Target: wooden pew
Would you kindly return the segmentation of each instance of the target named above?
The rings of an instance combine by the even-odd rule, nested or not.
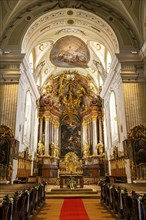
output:
[[[41,207],[45,200],[45,185],[43,184],[20,184],[12,185],[14,184],[10,185],[1,185],[0,192],[0,200],[1,204],[0,209],[0,220],[10,220],[10,218],[13,220],[23,220],[27,219],[32,215],[33,215],[36,210]],[[13,206],[11,206],[10,200],[11,202],[13,199]],[[9,196],[5,197],[6,194],[9,194]],[[5,216],[4,218],[4,214],[5,212]]]
[[[12,203],[10,202],[12,202],[9,196],[7,195],[6,195],[2,198],[4,199],[0,198],[0,220],[10,220],[11,214],[11,209]]]
[[[114,213],[118,215],[120,219],[131,220],[140,220],[138,219],[146,220],[146,194],[144,198],[143,194],[146,193],[146,188],[144,184],[115,184],[113,185],[102,182],[101,183],[101,199],[104,203],[107,206],[111,209],[112,209]],[[139,201],[141,197],[142,199],[143,200]]]

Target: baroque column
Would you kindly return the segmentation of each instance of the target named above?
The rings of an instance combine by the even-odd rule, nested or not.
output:
[[[83,124],[82,126],[83,138],[83,146],[87,144],[88,143],[87,136],[87,124]]]
[[[45,154],[48,155],[49,153],[49,135],[50,137],[49,130],[49,120],[47,117],[45,120]]]
[[[55,144],[58,145],[59,145],[59,128],[56,124],[55,129]]]
[[[93,154],[97,154],[96,146],[97,144],[97,125],[96,118],[93,118],[92,124],[93,128],[93,147],[92,145],[93,150]]]
[[[99,142],[102,142],[103,144],[103,137],[102,124],[102,116],[99,116]]]
[[[42,143],[43,135],[43,118],[40,118],[40,122],[38,123],[40,123],[39,130],[39,139]]]

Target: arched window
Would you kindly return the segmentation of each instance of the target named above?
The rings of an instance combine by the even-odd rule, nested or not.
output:
[[[24,128],[23,139],[25,144],[29,145],[30,143],[30,138],[31,122],[31,111],[32,105],[30,92],[28,91],[26,94],[25,109],[25,115]]]
[[[117,140],[118,142],[118,131],[117,116],[116,105],[116,101],[114,92],[111,92],[110,99],[110,118],[111,132],[112,140],[112,144],[116,142]]]

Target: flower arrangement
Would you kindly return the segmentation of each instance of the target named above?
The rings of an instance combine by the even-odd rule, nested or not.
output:
[[[140,195],[138,198],[138,200],[142,203],[146,203],[146,194],[142,194],[144,195]]]
[[[8,193],[6,196],[5,194],[5,196],[2,203],[4,204],[2,205],[7,204],[12,204],[13,203],[13,199],[9,197]]]
[[[74,177],[70,176],[67,180],[67,185],[71,188],[69,189],[74,189],[76,184],[76,181]]]

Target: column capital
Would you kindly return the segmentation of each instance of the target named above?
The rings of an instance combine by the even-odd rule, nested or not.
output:
[[[20,64],[21,64],[23,59],[25,55],[26,54],[11,54],[4,53],[0,54],[0,83],[6,84],[7,83],[17,83],[19,82],[20,74],[21,76],[20,69]]]
[[[146,74],[144,72],[144,60],[142,60],[139,53],[138,52],[132,53],[126,53],[126,52],[124,53],[116,54],[117,57],[119,62],[121,65],[121,76],[123,81],[126,82],[136,82],[136,81],[140,82],[144,80],[146,80]]]
[[[44,116],[45,120],[46,121],[50,121],[50,116]]]

